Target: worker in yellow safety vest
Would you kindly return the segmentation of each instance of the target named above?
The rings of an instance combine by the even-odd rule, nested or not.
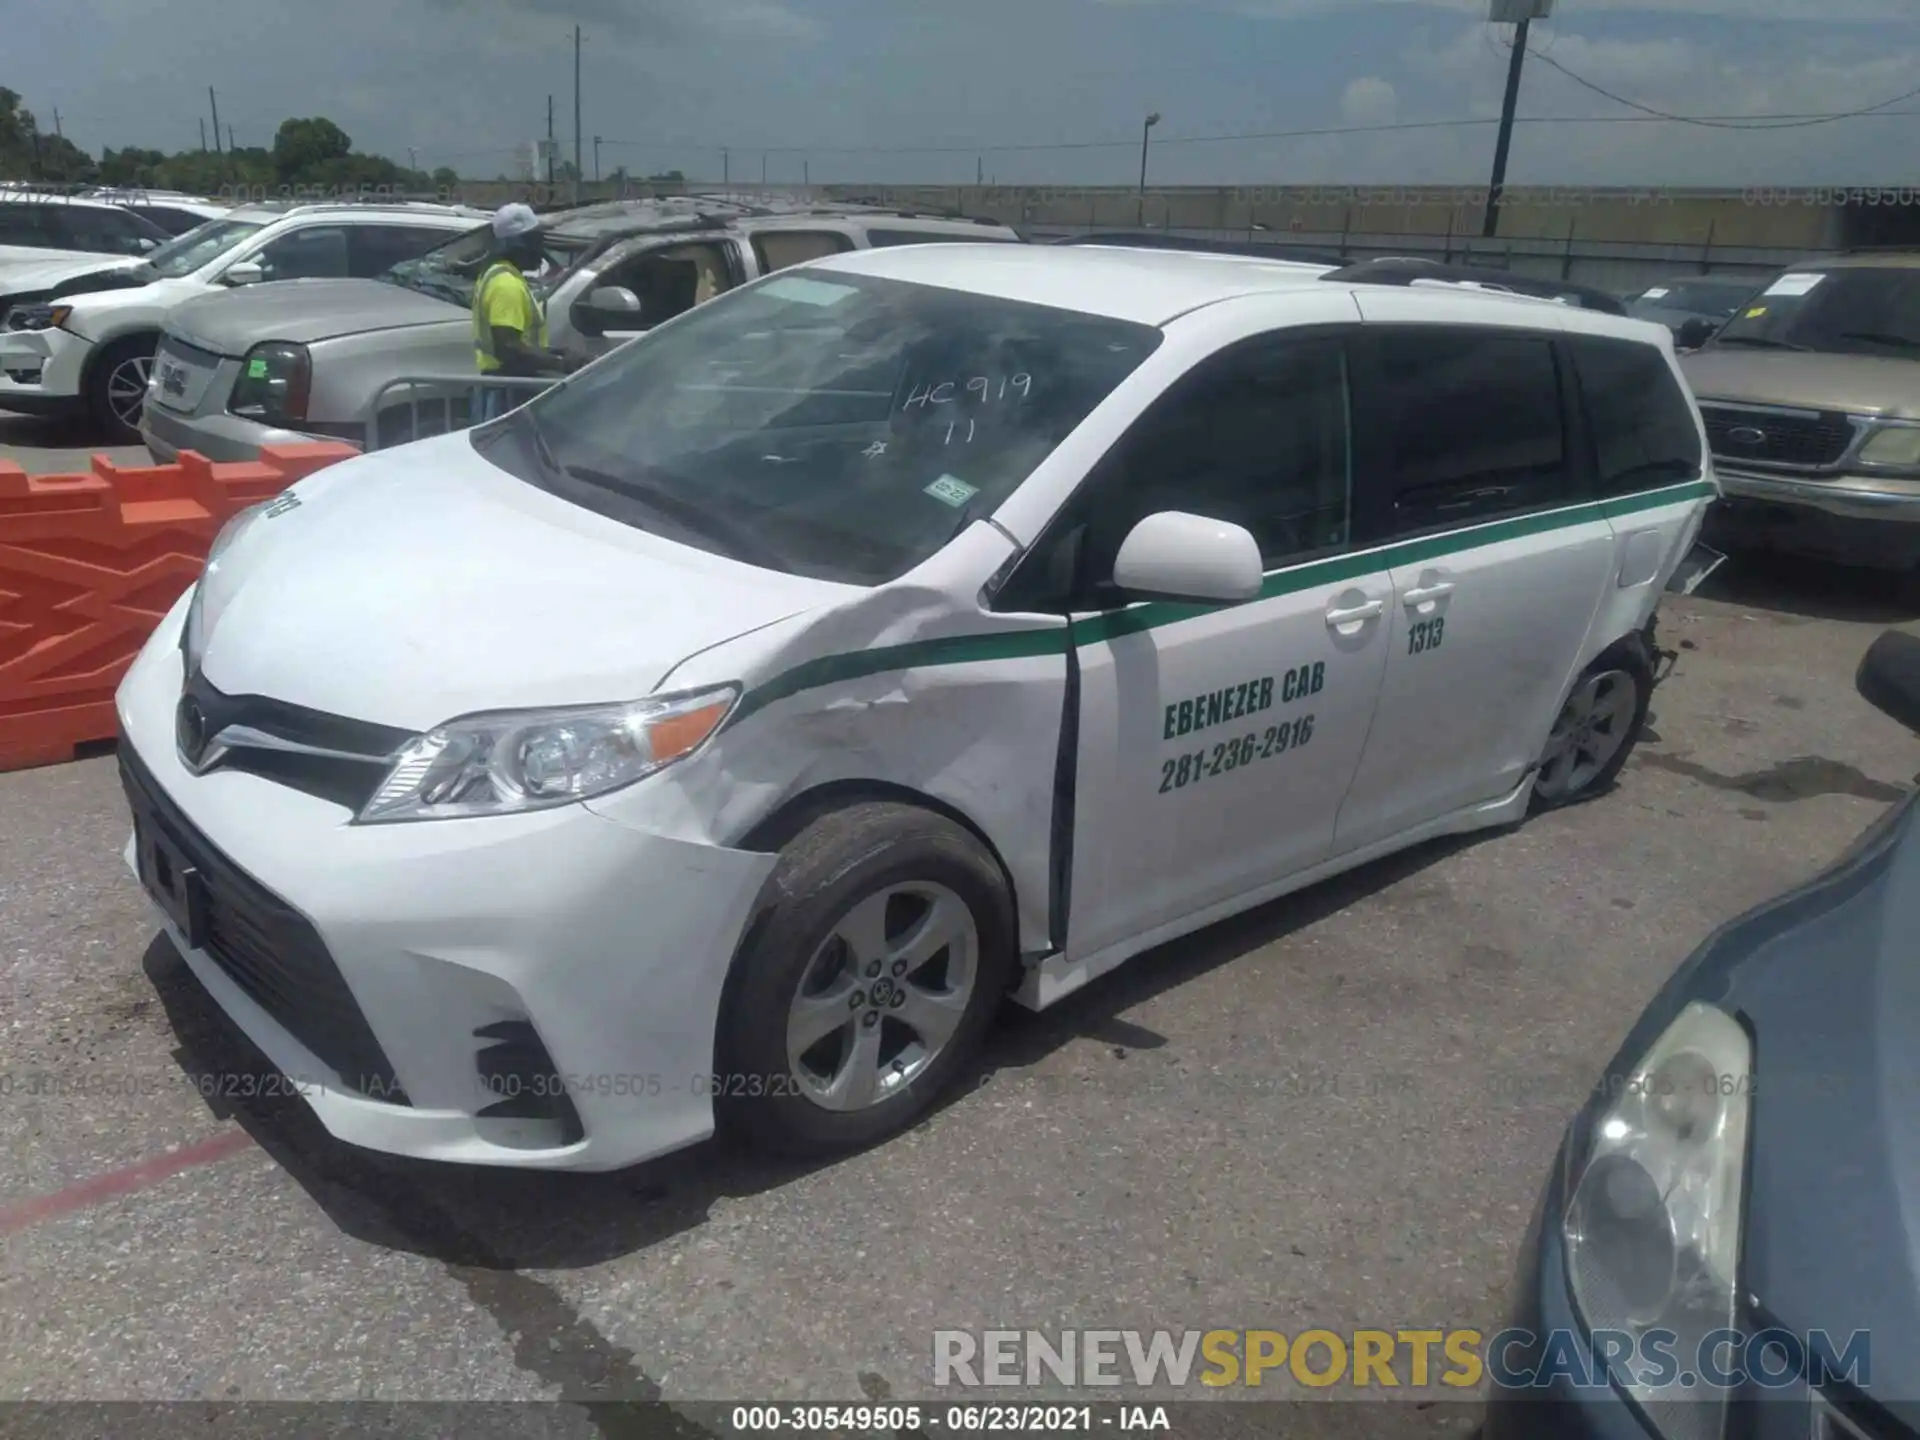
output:
[[[493,256],[474,286],[472,320],[478,370],[482,376],[542,377],[563,375],[575,368],[566,355],[549,348],[544,312],[527,281],[525,272],[538,271],[544,260],[537,215],[524,203],[504,205],[493,217],[491,227],[495,242]],[[527,396],[497,388],[482,387],[480,419],[489,419],[512,408]]]

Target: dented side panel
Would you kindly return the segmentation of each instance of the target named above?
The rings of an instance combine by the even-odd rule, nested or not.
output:
[[[646,782],[591,803],[597,811],[672,837],[730,846],[792,801],[824,786],[860,782],[900,788],[952,808],[980,831],[1001,857],[1013,882],[1023,951],[1049,947],[1049,883],[1056,770],[1067,673],[1067,626],[1063,617],[989,614],[981,605],[981,586],[1015,551],[996,528],[980,522],[917,571],[896,582],[707,650],[679,666],[660,687],[675,690],[735,681],[743,685],[742,703],[723,731],[697,756]]]

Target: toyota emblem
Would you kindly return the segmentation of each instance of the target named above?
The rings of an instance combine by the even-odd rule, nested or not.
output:
[[[198,766],[207,742],[207,722],[204,712],[196,700],[189,696],[180,701],[176,714],[176,737],[179,748],[189,764]]]

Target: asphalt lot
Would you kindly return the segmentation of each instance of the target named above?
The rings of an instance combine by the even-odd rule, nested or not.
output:
[[[1644,745],[1614,793],[1504,834],[1423,848],[1154,952],[1041,1017],[1009,1010],[976,1084],[917,1131],[867,1155],[815,1170],[770,1169],[711,1147],[620,1175],[576,1178],[442,1169],[373,1157],[332,1143],[294,1100],[241,1098],[258,1064],[200,996],[120,862],[126,819],[111,758],[0,776],[0,1087],[0,1399],[956,1399],[932,1389],[932,1332],[942,1328],[1498,1328],[1516,1245],[1567,1114],[1668,971],[1714,926],[1829,862],[1916,777],[1920,743],[1854,695],[1853,666],[1879,629],[1920,613],[1845,572],[1777,564],[1745,566],[1665,610],[1664,638],[1683,650]],[[85,439],[0,421],[0,459],[18,443]],[[1418,1420],[1432,1434],[1469,1418],[1441,1407]],[[25,1094],[27,1076],[56,1076],[70,1094]],[[82,468],[35,450],[30,470]],[[609,1426],[580,1411],[581,1435]]]

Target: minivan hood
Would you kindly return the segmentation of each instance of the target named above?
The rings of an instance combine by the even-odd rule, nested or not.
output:
[[[461,320],[465,313],[458,307],[401,286],[361,279],[301,279],[258,284],[198,297],[173,311],[167,328],[183,340],[222,355],[241,356],[259,342],[271,340],[312,343],[345,335]]]
[[[587,511],[515,479],[475,451],[468,434],[453,434],[342,462],[307,478],[291,490],[299,504],[255,521],[223,559],[219,587],[209,592],[202,666],[207,680],[223,693],[259,695],[358,720],[421,732],[461,715],[490,710],[614,702],[645,697],[684,659],[711,646],[857,591],[848,587],[762,570],[676,544]]]
[[[1699,401],[1705,405],[1717,400],[1902,418],[1920,418],[1920,361],[1896,358],[1714,346],[1679,356],[1682,370]]]

